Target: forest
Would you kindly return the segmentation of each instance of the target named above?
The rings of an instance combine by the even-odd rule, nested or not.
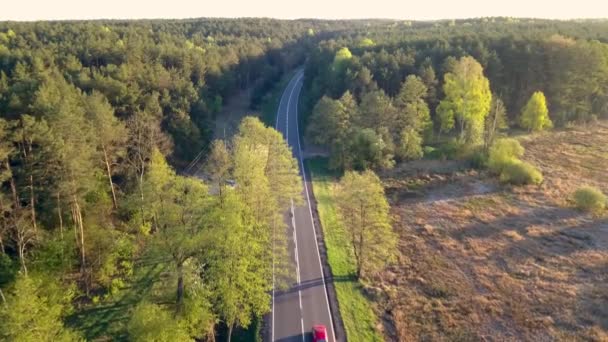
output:
[[[350,27],[320,41],[306,63],[301,106],[306,126],[305,139],[313,157],[309,160],[314,189],[333,276],[345,280],[335,283],[341,317],[349,340],[390,341],[573,340],[606,341],[606,246],[605,242],[607,195],[605,130],[608,117],[608,28],[606,21],[552,21],[532,19],[484,18],[433,22],[392,22],[370,27]]]
[[[273,268],[286,285],[293,273],[283,261],[288,250],[282,219],[291,199],[301,197],[298,165],[281,135],[254,116],[243,120],[233,138],[211,141],[213,124],[223,105],[238,91],[251,88],[250,111],[257,114],[276,84],[299,65],[305,68],[302,104],[307,142],[327,149],[332,170],[381,170],[424,157],[448,158],[462,154],[474,164],[483,164],[511,183],[540,182],[532,166],[518,159],[518,145],[500,137],[506,130],[538,131],[608,118],[608,21],[560,21],[502,18],[425,22],[377,20],[339,20],[209,19],[116,21],[0,22],[0,339],[14,341],[132,340],[137,341],[178,341],[229,339],[236,331],[257,341],[263,316],[269,312]],[[202,153],[205,182],[182,171]],[[373,173],[365,176],[378,183]]]
[[[244,121],[235,140],[211,144],[211,126],[224,101],[241,89],[252,88],[251,106],[253,113],[274,82],[303,61],[303,51],[313,40],[309,23],[258,19],[228,20],[212,19],[173,21],[124,21],[0,23],[0,183],[0,257],[1,339],[17,341],[122,338],[145,341],[158,334],[161,340],[184,340],[211,338],[221,321],[225,330],[248,326],[268,311],[271,262],[281,249],[281,242],[274,243],[273,227],[298,182],[296,165],[280,135],[257,120]],[[107,306],[119,307],[127,295],[137,294],[139,284],[150,286],[152,294],[123,309],[125,320],[98,332],[92,311]],[[211,178],[206,184],[180,172],[193,158],[203,152]],[[229,171],[231,179],[242,182],[238,192],[222,191]],[[265,202],[254,201],[254,195],[268,192]],[[267,180],[285,178],[278,188]],[[138,283],[141,274],[155,274]]]
[[[371,29],[352,29],[320,42],[307,63],[305,85],[307,93],[304,113],[310,113],[308,135],[314,143],[332,147],[332,163],[335,168],[387,168],[396,162],[422,157],[422,145],[441,145],[457,131],[462,136],[466,131],[485,139],[484,143],[487,148],[495,136],[494,132],[522,126],[519,117],[534,92],[541,92],[554,124],[560,128],[575,122],[588,122],[608,116],[608,28],[605,22],[568,22],[495,18],[489,19],[433,23],[395,23]],[[499,116],[491,132],[484,132],[483,119]],[[470,108],[454,102],[469,98]],[[478,138],[468,139],[469,146],[475,146]],[[477,85],[469,84],[473,78],[481,78]],[[479,104],[484,108],[472,108]]]

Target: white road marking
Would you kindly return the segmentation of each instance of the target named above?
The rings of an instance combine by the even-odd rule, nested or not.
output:
[[[271,341],[274,341],[275,312],[274,307],[275,309],[275,272],[274,253],[275,245],[274,247],[275,239],[273,235],[273,254],[272,277],[273,281],[272,292],[272,320],[271,327],[272,325],[271,332]],[[288,84],[281,96],[280,102],[277,111],[276,119],[275,124],[275,129],[279,130],[278,129],[278,123],[280,115],[281,107],[283,102],[283,98],[285,94],[289,88],[289,85],[293,82],[293,78]],[[274,236],[274,230],[273,233]]]
[[[275,286],[274,241],[273,237],[273,271],[272,306],[271,341],[274,341],[275,313]],[[292,78],[283,92],[279,104],[275,121],[275,129],[279,131],[278,127],[281,110],[281,106],[283,102],[284,96],[292,83],[298,83],[302,76]],[[299,286],[300,280],[299,261],[297,255],[297,243],[293,211],[293,200],[292,203],[292,218],[294,229],[294,234],[295,252],[297,268],[297,280]],[[288,100],[287,108],[285,112],[286,122],[285,138],[288,143],[288,135],[289,131],[288,129],[289,107],[295,86],[291,90]],[[301,292],[298,288],[301,319],[301,324],[303,340],[304,342],[304,330],[302,308]]]
[[[301,320],[301,324],[302,338],[303,342],[305,342],[305,334],[303,320],[302,300],[300,287],[301,283],[301,279],[299,263],[299,257],[297,239],[297,230],[295,221],[295,217],[293,203],[293,198],[291,201],[291,216],[293,228],[293,237],[295,246],[294,250],[296,262],[297,275],[298,291],[300,310]],[[289,133],[288,127],[289,117],[289,111],[290,105],[294,90],[297,88],[298,83],[303,76],[299,76],[296,80],[295,84],[292,89],[289,96],[287,105],[286,118],[286,140],[289,145],[289,139],[288,141]],[[296,105],[296,114],[297,112],[297,103]],[[299,99],[299,92],[298,97]]]
[[[298,156],[300,160],[302,176],[303,176],[307,203],[308,207],[315,240],[315,244],[320,268],[322,281],[324,289],[328,313],[330,320],[330,325],[332,334],[332,338],[335,342],[335,334],[333,324],[333,319],[331,314],[331,310],[329,306],[329,302],[324,274],[318,246],[318,243],[315,226],[310,203],[310,199],[307,184],[304,165],[302,156],[302,152],[300,144],[299,124],[298,115],[298,106],[296,106],[296,125],[298,148]],[[299,101],[300,91],[297,96]]]

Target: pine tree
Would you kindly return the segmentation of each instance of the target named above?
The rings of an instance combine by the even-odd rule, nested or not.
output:
[[[395,100],[395,105],[398,111],[397,119],[393,129],[397,136],[396,141],[396,154],[399,158],[406,159],[415,159],[422,156],[422,137],[426,132],[427,137],[433,127],[430,118],[430,111],[425,100],[427,93],[427,88],[418,76],[410,75],[406,79],[402,86],[400,91]]]
[[[113,169],[119,158],[124,157],[125,149],[125,143],[128,137],[125,125],[115,117],[114,110],[103,94],[94,91],[92,94],[86,97],[85,105],[87,118],[90,120],[95,128],[95,138],[96,146],[101,155],[102,162],[106,171],[114,209],[118,209],[118,203],[114,184],[112,178],[114,174]]]

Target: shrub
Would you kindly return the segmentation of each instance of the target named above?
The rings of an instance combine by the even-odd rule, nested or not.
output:
[[[487,164],[490,169],[497,174],[502,174],[503,170],[506,166],[515,162],[524,154],[524,149],[517,140],[510,138],[504,138],[496,141],[490,148]]]
[[[432,153],[439,159],[446,159],[450,160],[457,159],[461,153],[461,151],[465,148],[465,144],[457,140],[451,140],[438,146],[436,150]]]
[[[426,158],[432,158],[432,156],[436,155],[436,148],[435,148],[431,146],[424,146],[423,149],[423,156]]]
[[[488,157],[483,148],[479,147],[478,148],[471,150],[470,154],[467,158],[471,166],[472,167],[478,169],[482,169],[487,167],[488,161]]]
[[[500,174],[500,180],[503,182],[515,185],[538,184],[542,183],[543,177],[540,171],[532,165],[528,163],[518,160],[513,160],[508,162],[502,167],[502,171]]]
[[[193,341],[168,311],[155,304],[142,302],[135,307],[130,320],[127,325],[127,329],[129,334],[130,340],[135,341],[156,341],[160,342],[169,341]]]
[[[576,204],[576,207],[581,210],[594,213],[597,213],[605,209],[606,205],[607,197],[598,189],[594,187],[588,186],[583,186],[576,190],[573,196]]]

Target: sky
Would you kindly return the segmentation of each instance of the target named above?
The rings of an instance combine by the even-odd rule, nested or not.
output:
[[[365,18],[374,18],[426,20],[499,16],[546,18],[555,19],[608,18],[608,0],[409,0],[275,0],[173,0],[169,1],[149,0],[19,0],[7,2],[1,6],[0,20],[21,20],[108,19],[172,18],[219,17],[269,17],[286,19],[307,18],[342,19]]]

